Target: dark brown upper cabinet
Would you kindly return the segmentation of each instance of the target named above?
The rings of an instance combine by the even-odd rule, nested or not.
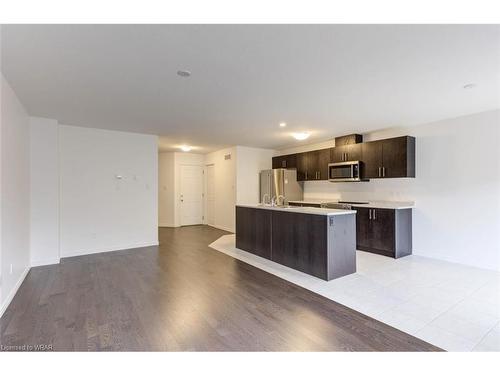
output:
[[[362,179],[381,178],[415,177],[415,138],[408,136],[399,137],[364,143],[352,143],[362,140],[361,136],[355,134],[348,136],[335,138],[340,143],[334,148],[317,150],[295,154],[272,157],[272,168],[297,168],[297,181],[328,180],[328,164],[349,161],[362,161]]]
[[[328,164],[330,160],[330,149],[321,149],[323,150],[318,150],[297,154],[296,164],[297,166],[297,181],[328,180]]]
[[[307,181],[309,176],[308,175],[308,153],[297,153],[296,156],[297,179],[297,181]]]
[[[354,144],[339,146],[337,146],[331,149],[331,162],[335,163],[349,161],[354,161],[361,160],[361,143]]]
[[[415,138],[408,136],[399,137],[364,143],[361,144],[361,159],[364,163],[363,168],[363,178],[369,179],[372,178],[387,178],[410,177],[415,177]]]
[[[351,134],[346,136],[336,137],[335,140],[335,145],[338,146],[342,146],[352,144],[362,143],[363,140],[363,136],[359,134]]]
[[[318,180],[328,180],[328,176],[329,170],[328,165],[330,161],[331,153],[331,149],[324,149],[316,151],[318,153],[317,158],[317,162]]]
[[[297,154],[289,154],[291,155],[287,155],[277,156],[272,158],[272,167],[273,169],[282,168],[290,169],[298,167],[297,166]]]

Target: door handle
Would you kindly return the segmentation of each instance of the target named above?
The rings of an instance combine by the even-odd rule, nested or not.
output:
[[[369,220],[372,220],[372,212],[371,214],[372,210],[370,208],[369,211]]]

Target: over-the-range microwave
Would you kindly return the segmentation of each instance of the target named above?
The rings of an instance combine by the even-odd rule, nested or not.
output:
[[[361,181],[361,165],[360,161],[349,161],[345,162],[331,163],[328,165],[329,177],[329,182],[354,182]]]

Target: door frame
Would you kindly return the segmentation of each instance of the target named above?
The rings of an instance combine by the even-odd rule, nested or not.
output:
[[[208,167],[212,166],[214,169],[214,175],[215,173],[215,163],[211,163],[209,164],[205,164],[203,167],[203,224],[206,225],[211,225],[209,224],[208,223],[208,193],[207,195],[208,189],[208,182],[207,184],[208,176]],[[214,220],[215,222],[215,218],[214,216]]]
[[[201,225],[205,224],[205,216],[206,218],[205,208],[206,204],[205,203],[206,190],[205,189],[205,169],[206,169],[204,165],[188,163],[179,164],[178,174],[178,192],[176,198],[178,210],[178,220],[177,225],[182,228],[182,205],[180,201],[180,196],[182,193],[182,167],[186,166],[195,167],[200,167],[202,170],[202,200],[201,202],[202,206],[201,211],[202,209],[202,220]]]

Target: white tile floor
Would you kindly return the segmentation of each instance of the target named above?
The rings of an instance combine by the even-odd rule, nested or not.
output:
[[[357,253],[357,273],[328,282],[278,264],[235,248],[235,235],[224,235],[209,246],[215,249],[324,296],[449,351],[500,351],[500,273],[412,255],[396,260],[391,258],[359,251]]]

